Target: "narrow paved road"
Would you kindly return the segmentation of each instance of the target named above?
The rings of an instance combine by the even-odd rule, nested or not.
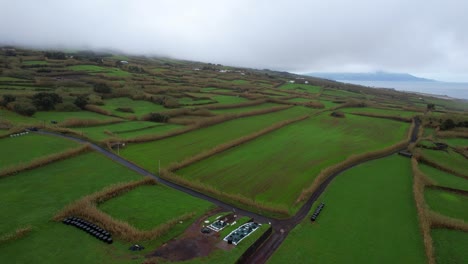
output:
[[[369,160],[347,167],[340,171],[332,175],[324,182],[320,186],[311,196],[295,215],[287,219],[275,219],[266,217],[259,214],[241,209],[219,200],[215,198],[174,183],[159,177],[131,162],[101,147],[86,140],[67,135],[42,130],[35,133],[61,137],[73,140],[85,144],[90,144],[91,148],[117,162],[133,170],[142,175],[151,177],[155,179],[160,183],[193,196],[210,202],[228,211],[234,211],[238,213],[252,218],[261,223],[272,223],[273,232],[265,242],[247,259],[246,263],[260,264],[266,262],[279,247],[285,239],[290,231],[307,216],[313,204],[323,192],[331,181],[338,175],[355,166],[370,161]],[[411,142],[416,142],[420,124],[420,119],[415,119],[415,126],[412,132],[411,138]],[[403,148],[390,154],[372,159],[373,160],[383,158],[395,154]]]

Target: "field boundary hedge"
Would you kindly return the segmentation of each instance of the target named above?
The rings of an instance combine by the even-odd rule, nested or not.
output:
[[[31,232],[32,231],[32,227],[30,226],[26,226],[17,229],[13,232],[5,234],[0,237],[0,245],[15,240],[19,239],[25,236]]]
[[[90,119],[69,118],[59,123],[60,128],[61,127],[84,127],[97,126],[113,124],[124,122],[124,120],[120,119],[101,120],[91,119]]]
[[[407,118],[398,116],[386,115],[375,114],[371,113],[367,113],[351,112],[351,114],[361,116],[371,117],[376,118],[381,118],[388,119],[396,121],[408,122],[408,123],[412,121],[412,118]]]
[[[440,214],[431,210],[427,210],[429,211],[429,216],[431,220],[431,227],[434,228],[441,228],[455,230],[459,231],[468,232],[468,223],[460,219],[457,219]]]
[[[20,172],[37,168],[51,163],[72,157],[87,151],[91,150],[91,146],[89,144],[85,144],[76,148],[70,149],[63,152],[53,154],[43,157],[37,158],[27,163],[23,163],[11,166],[5,168],[0,171],[0,178],[12,175]]]
[[[390,154],[404,148],[408,146],[411,139],[412,132],[416,123],[413,122],[410,128],[406,139],[386,148],[383,149],[356,155],[352,155],[343,161],[339,163],[326,168],[321,171],[317,176],[311,186],[303,190],[297,199],[296,204],[306,200],[315,192],[326,179],[336,173],[360,163],[389,155]]]
[[[148,231],[143,231],[136,228],[126,222],[116,219],[98,209],[97,205],[102,203],[110,199],[123,194],[140,186],[147,185],[153,185],[157,182],[152,178],[147,177],[141,180],[125,183],[120,183],[109,186],[98,192],[85,196],[74,202],[68,205],[56,214],[53,218],[54,221],[60,221],[69,216],[78,216],[103,227],[120,239],[129,242],[133,242],[154,239],[164,234],[173,227],[179,223],[179,221],[184,221],[191,218],[196,214],[193,212],[187,213],[172,219]]]
[[[455,137],[468,138],[468,132],[464,131],[442,131],[438,130],[437,132],[436,130],[436,136],[439,137],[446,138]]]
[[[450,168],[444,166],[430,160],[426,158],[423,154],[419,153],[417,156],[418,161],[426,164],[433,167],[451,174],[461,177],[465,179],[468,179],[468,175],[463,174],[455,171]]]
[[[244,102],[232,104],[219,104],[209,105],[202,107],[202,108],[210,110],[231,109],[234,108],[240,108],[245,107],[258,105],[263,104],[267,102],[267,100],[263,99],[258,99],[260,100],[255,100]]]
[[[419,168],[417,159],[413,157],[411,161],[413,176],[413,192],[418,218],[421,233],[423,237],[424,247],[427,259],[429,264],[435,264],[434,249],[433,242],[431,234],[431,229],[432,223],[431,219],[428,215],[427,210],[428,207],[425,201],[424,194],[424,190],[426,187],[434,184],[434,182],[423,173]]]

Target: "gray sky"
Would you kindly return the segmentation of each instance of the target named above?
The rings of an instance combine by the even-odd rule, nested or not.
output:
[[[45,47],[96,48],[111,48],[137,54],[159,54],[185,59],[241,66],[300,72],[331,71],[371,71],[380,70],[412,73],[424,77],[450,81],[468,81],[468,0],[322,0],[318,1],[282,0],[233,0],[229,1],[217,0],[196,1],[174,0],[161,1],[155,0],[0,0],[0,43]]]

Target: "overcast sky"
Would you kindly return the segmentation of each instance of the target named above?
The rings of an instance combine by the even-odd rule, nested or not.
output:
[[[468,0],[322,0],[318,1],[280,0],[233,0],[229,1],[217,0],[196,1],[184,0],[31,0],[0,0],[0,43],[42,47],[99,48],[111,48],[137,54],[158,54],[184,59],[240,66],[300,72],[349,71],[371,71],[380,70],[411,73],[416,75],[448,81],[468,81]]]

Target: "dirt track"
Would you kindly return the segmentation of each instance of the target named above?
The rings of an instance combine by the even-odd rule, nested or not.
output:
[[[249,257],[246,263],[265,263],[268,259],[279,247],[287,236],[289,232],[307,216],[313,204],[323,192],[331,181],[338,175],[347,170],[357,165],[364,163],[368,161],[383,158],[395,154],[398,150],[387,155],[368,160],[345,168],[338,172],[332,175],[324,182],[320,186],[311,196],[307,201],[293,217],[286,219],[272,219],[228,204],[217,199],[185,187],[166,180],[159,177],[131,162],[122,158],[115,154],[83,139],[47,131],[38,131],[37,133],[67,138],[82,143],[89,143],[93,149],[115,161],[133,170],[142,175],[154,178],[160,183],[193,196],[210,202],[222,208],[227,211],[235,211],[240,214],[253,218],[256,222],[272,224],[273,232],[267,240],[260,246],[256,252]],[[416,142],[420,124],[419,119],[415,119],[415,125],[411,137],[411,142]]]

